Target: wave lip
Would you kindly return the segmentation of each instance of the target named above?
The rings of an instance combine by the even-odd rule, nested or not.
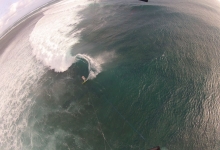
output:
[[[86,61],[88,64],[88,70],[89,74],[86,80],[90,80],[95,78],[102,70],[101,65],[97,62],[99,61],[95,61],[95,59],[94,59],[88,55],[84,54],[77,54],[75,57],[75,61],[73,62],[76,62],[82,59]]]

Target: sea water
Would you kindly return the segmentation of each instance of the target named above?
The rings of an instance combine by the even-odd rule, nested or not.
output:
[[[216,150],[220,149],[219,86],[219,66],[220,2],[216,0],[208,1],[181,1],[157,0],[146,3],[132,0],[101,0],[97,1],[85,0],[65,0],[54,3],[39,10],[43,15],[27,23],[26,25],[2,51],[4,51],[0,56],[0,140],[0,147],[4,150],[111,150],[144,150],[159,145],[162,149],[175,150]],[[82,76],[86,77],[87,81],[83,84]]]

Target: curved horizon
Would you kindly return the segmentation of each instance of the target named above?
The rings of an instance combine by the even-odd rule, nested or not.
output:
[[[0,11],[1,9],[0,16],[0,36],[1,36],[11,27],[17,22],[30,13],[36,9],[40,7],[49,2],[54,1],[52,0],[41,0],[37,1],[31,0],[13,0],[6,2],[2,0],[0,0]]]

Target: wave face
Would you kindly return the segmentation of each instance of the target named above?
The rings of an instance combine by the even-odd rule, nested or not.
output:
[[[44,17],[39,20],[35,26],[30,36],[29,40],[33,49],[33,53],[39,61],[43,63],[44,65],[57,72],[63,72],[67,70],[72,64],[76,62],[80,59],[84,59],[88,64],[89,75],[87,79],[91,79],[95,78],[97,74],[101,72],[101,67],[99,63],[95,61],[92,57],[84,54],[79,54],[75,56],[71,56],[71,47],[79,42],[80,34],[82,30],[77,30],[76,27],[83,19],[79,14],[79,12],[86,8],[90,4],[93,2],[85,0],[81,1],[65,1],[52,6],[48,11],[44,12]]]

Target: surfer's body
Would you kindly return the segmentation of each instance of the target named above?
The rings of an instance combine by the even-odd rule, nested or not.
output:
[[[82,85],[83,84],[88,80],[83,76],[82,76],[83,81]]]

